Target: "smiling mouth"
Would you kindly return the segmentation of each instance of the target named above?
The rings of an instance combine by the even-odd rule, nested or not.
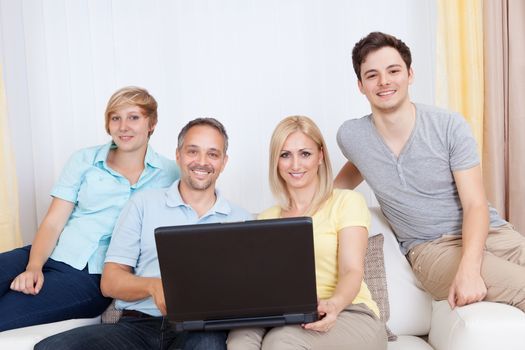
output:
[[[192,170],[192,172],[198,175],[202,176],[210,174],[210,172],[209,171],[197,170]]]
[[[292,178],[296,178],[298,179],[303,177],[305,173],[306,172],[291,172],[289,173]]]
[[[381,97],[385,97],[393,95],[396,91],[397,90],[385,90],[387,91],[382,91],[377,93],[377,96]]]
[[[192,166],[191,168],[190,166],[190,171],[198,178],[204,178],[213,173],[214,171],[215,170],[211,167],[207,166]]]
[[[132,139],[134,137],[130,136],[119,136],[120,139],[124,141],[128,141]]]

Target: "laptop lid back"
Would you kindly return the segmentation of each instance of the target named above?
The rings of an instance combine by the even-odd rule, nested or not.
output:
[[[312,223],[311,218],[301,217],[238,222],[161,227],[154,230],[169,320],[176,323],[177,330],[224,329],[246,326],[275,326],[288,323],[304,323],[314,321],[317,317],[317,303]]]

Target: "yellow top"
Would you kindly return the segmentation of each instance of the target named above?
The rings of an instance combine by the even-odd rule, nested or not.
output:
[[[368,230],[370,223],[370,214],[364,198],[360,193],[348,190],[335,189],[332,195],[312,217],[313,225],[316,274],[317,294],[320,299],[326,299],[331,297],[335,289],[338,279],[338,234],[343,228],[351,226],[359,226],[364,227]],[[373,300],[370,292],[366,284],[362,281],[360,290],[352,304],[365,303],[379,318],[379,311],[377,305]],[[257,218],[264,219],[277,218],[281,217],[281,208],[278,206],[274,206],[261,213]]]

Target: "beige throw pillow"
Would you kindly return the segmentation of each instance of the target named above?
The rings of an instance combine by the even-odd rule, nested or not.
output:
[[[389,305],[387,284],[384,263],[383,247],[384,237],[381,233],[368,238],[367,252],[365,258],[365,267],[364,280],[368,287],[372,295],[372,297],[377,304],[380,312],[380,317],[385,323],[388,339],[389,341],[393,341],[397,340],[397,336],[391,332],[386,323],[390,316],[390,309]]]

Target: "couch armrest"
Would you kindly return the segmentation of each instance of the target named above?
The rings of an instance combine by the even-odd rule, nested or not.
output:
[[[525,313],[514,307],[504,304],[489,302],[480,302],[451,310],[448,301],[433,301],[431,325],[429,336],[429,343],[437,350],[491,350],[495,349],[516,350],[522,350],[525,346]]]

